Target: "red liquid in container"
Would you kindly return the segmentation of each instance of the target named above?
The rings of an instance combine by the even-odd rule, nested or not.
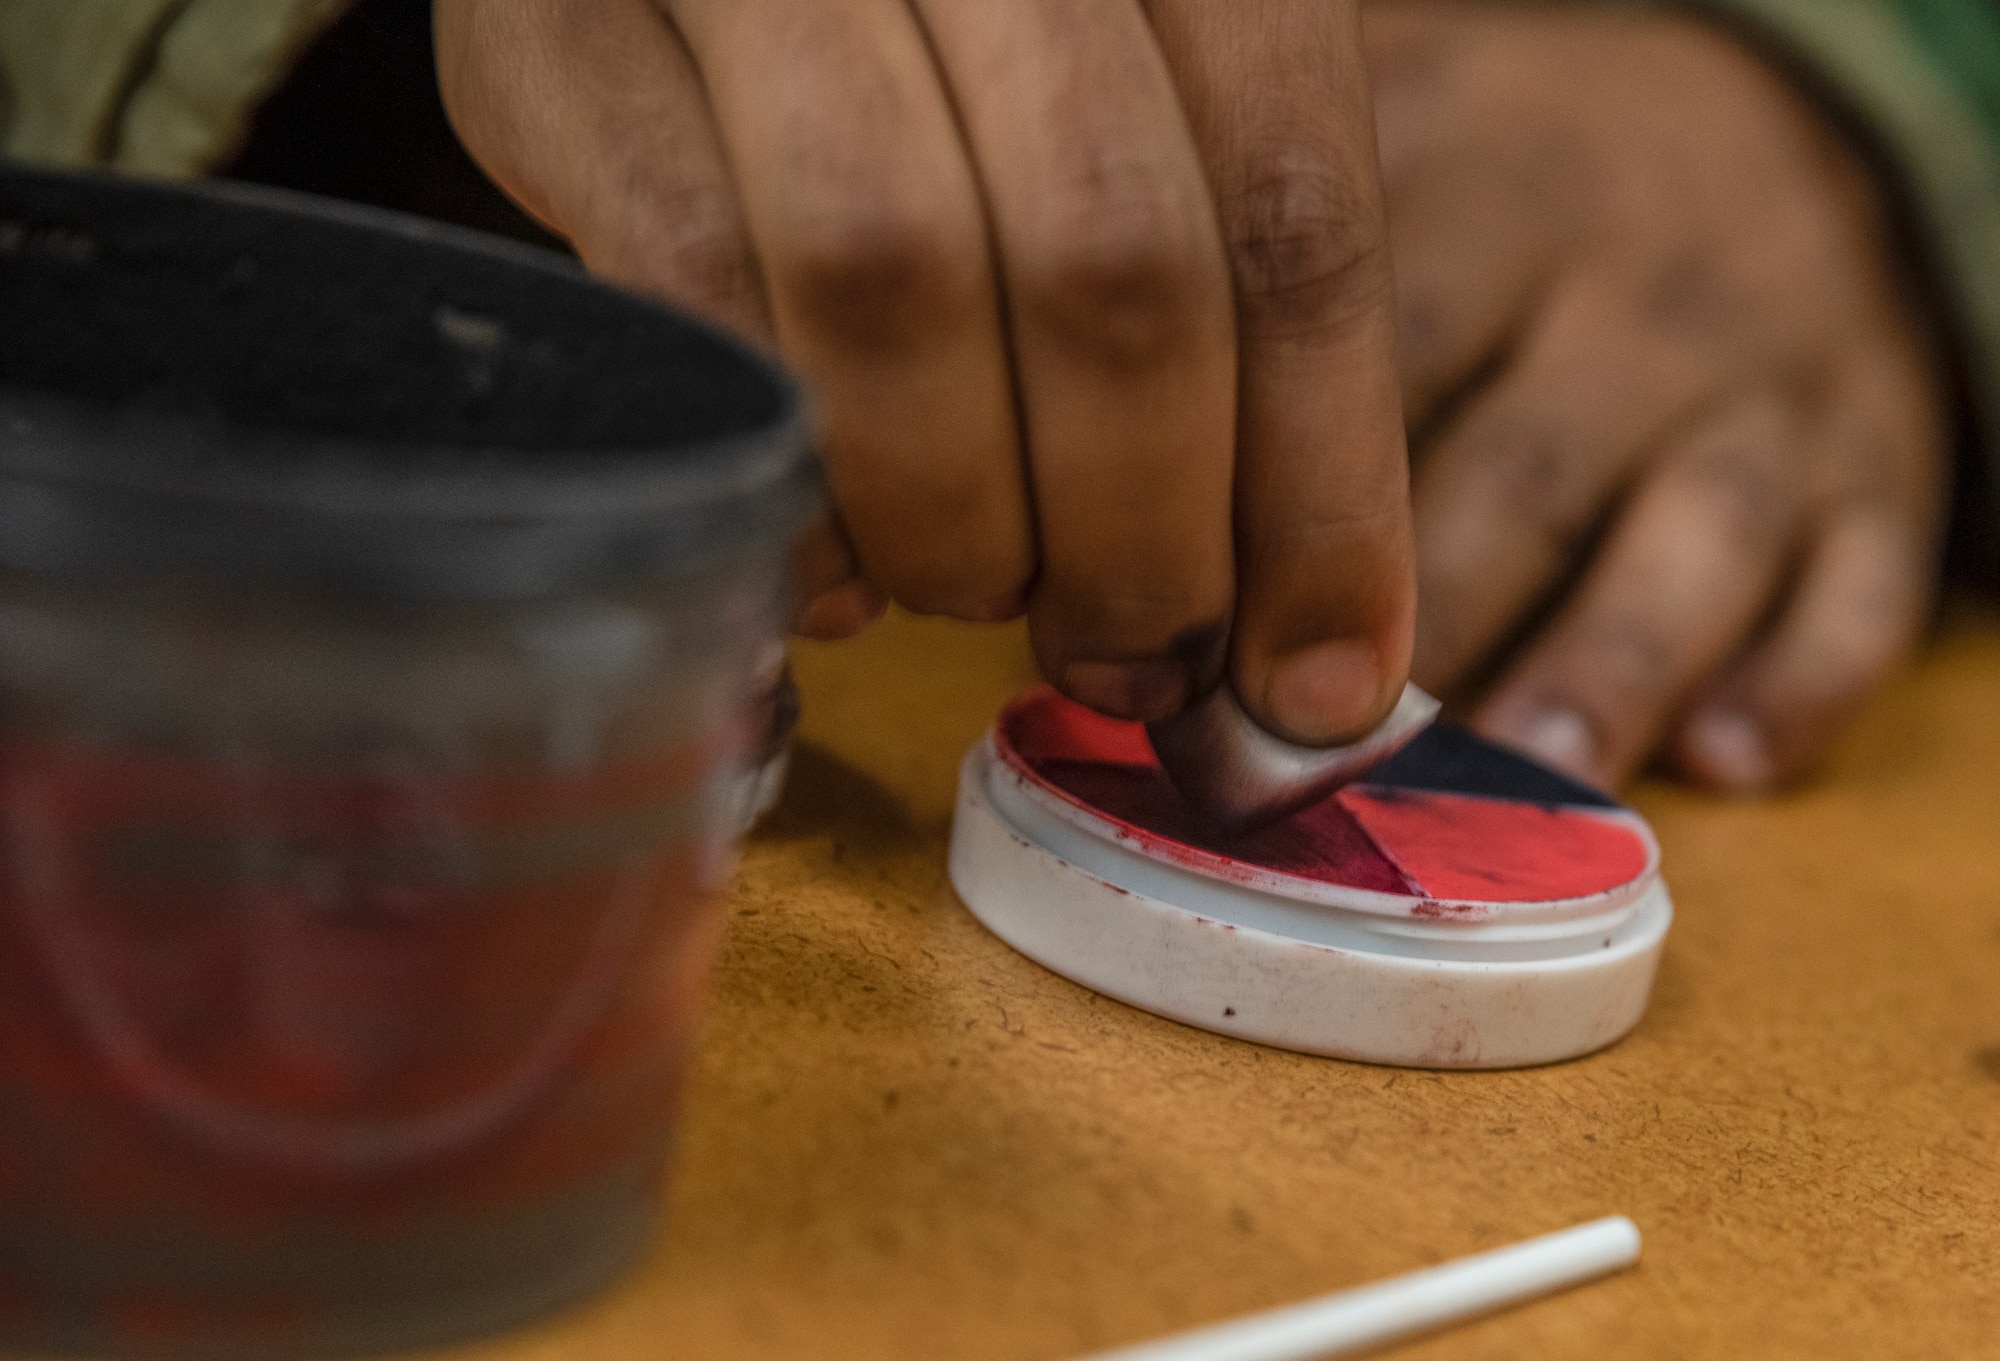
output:
[[[0,1319],[27,1335],[135,1350],[263,1353],[369,1345],[371,1337],[454,1332],[455,1313],[490,1315],[496,1284],[513,1274],[511,1309],[528,1314],[599,1279],[650,1233],[656,1182],[709,953],[717,833],[705,797],[724,753],[715,742],[578,774],[504,773],[450,783],[219,768],[164,757],[37,742],[11,747],[0,762],[0,1112]]]

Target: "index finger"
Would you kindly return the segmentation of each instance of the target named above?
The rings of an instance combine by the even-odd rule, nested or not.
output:
[[[1409,671],[1416,597],[1405,441],[1395,360],[1394,300],[1369,87],[1356,0],[1260,0],[1252,9],[1186,0],[1150,0],[1149,12],[1181,94],[1212,189],[1231,263],[1239,337],[1239,393],[1235,511],[1239,585],[1230,663],[1231,682],[1252,717],[1279,735],[1312,745],[1340,741],[1375,725],[1391,708]]]

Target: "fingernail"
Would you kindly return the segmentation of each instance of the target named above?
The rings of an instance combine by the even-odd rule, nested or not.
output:
[[[1550,708],[1532,712],[1508,728],[1502,739],[1544,763],[1585,779],[1597,779],[1598,750],[1594,729],[1588,720],[1574,710]]]
[[[1709,710],[1698,715],[1689,725],[1686,739],[1704,775],[1724,786],[1747,791],[1767,788],[1775,777],[1768,741],[1761,724],[1749,715],[1733,710]]]
[[[1269,717],[1283,729],[1282,735],[1307,744],[1324,744],[1359,735],[1374,715],[1383,687],[1380,660],[1373,646],[1357,642],[1329,642],[1310,647],[1283,659],[1275,666],[1264,697]]]
[[[1178,712],[1188,700],[1188,681],[1184,668],[1166,659],[1149,659],[1130,662],[1072,662],[1063,667],[1058,686],[1068,697],[1104,714],[1133,721],[1152,722]]]
[[[846,638],[866,627],[883,609],[883,600],[879,593],[862,581],[850,581],[818,595],[798,614],[792,631],[802,637],[820,640],[836,640]]]

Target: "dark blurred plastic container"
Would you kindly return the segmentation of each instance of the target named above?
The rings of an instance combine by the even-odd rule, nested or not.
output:
[[[557,257],[389,215],[221,186],[181,188],[0,169],[0,1347],[260,1358],[409,1346],[493,1328],[577,1298],[621,1271],[650,1241],[681,1071],[704,990],[762,688],[778,657],[786,550],[819,498],[798,393],[773,365],[707,327],[598,285]]]

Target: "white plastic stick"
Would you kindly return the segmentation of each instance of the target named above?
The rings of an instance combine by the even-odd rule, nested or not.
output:
[[[1095,1354],[1080,1361],[1305,1361],[1353,1353],[1485,1313],[1589,1280],[1632,1264],[1638,1258],[1642,1239],[1634,1222],[1622,1216],[1602,1219],[1388,1280],[1144,1344]]]

